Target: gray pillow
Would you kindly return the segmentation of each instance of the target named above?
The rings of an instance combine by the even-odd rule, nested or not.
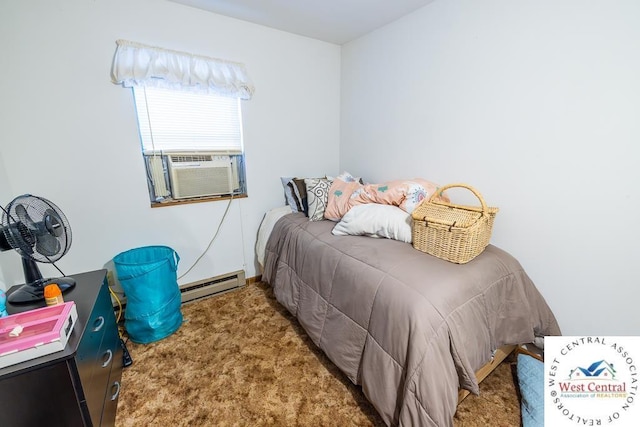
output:
[[[280,177],[284,192],[286,204],[290,206],[293,212],[298,212],[297,204],[295,198],[295,196],[293,192],[293,188],[288,185],[293,178],[294,177]]]

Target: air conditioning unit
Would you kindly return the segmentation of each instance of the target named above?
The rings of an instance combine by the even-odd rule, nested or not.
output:
[[[173,199],[179,199],[196,197],[232,194],[240,188],[236,162],[232,156],[213,153],[173,153],[168,155],[168,161]]]

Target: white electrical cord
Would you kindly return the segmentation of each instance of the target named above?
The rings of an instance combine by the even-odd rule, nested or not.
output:
[[[230,207],[233,200],[233,193],[230,198],[228,204],[222,217],[215,233],[210,241],[208,245],[205,249],[201,254],[189,268],[189,269],[177,278],[180,279],[189,273],[197,264],[204,256],[208,251],[217,237],[228,213]]]

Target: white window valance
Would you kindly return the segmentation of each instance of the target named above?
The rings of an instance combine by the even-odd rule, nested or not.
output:
[[[254,91],[254,87],[249,78],[244,64],[209,57],[144,45],[139,43],[118,39],[112,67],[112,79],[114,83],[121,84],[126,87],[139,86],[149,86],[212,93],[244,99],[251,99]]]

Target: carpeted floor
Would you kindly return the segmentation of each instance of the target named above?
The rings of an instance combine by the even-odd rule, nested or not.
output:
[[[275,300],[269,286],[259,283],[228,293],[182,306],[184,322],[178,331],[165,339],[149,345],[127,344],[134,363],[124,370],[115,427],[145,426],[384,426],[383,422],[357,386],[353,385],[313,344],[296,321]],[[459,407],[454,421],[456,426],[520,426],[520,408],[513,375],[514,358],[509,356],[481,385],[481,396],[468,396]]]

